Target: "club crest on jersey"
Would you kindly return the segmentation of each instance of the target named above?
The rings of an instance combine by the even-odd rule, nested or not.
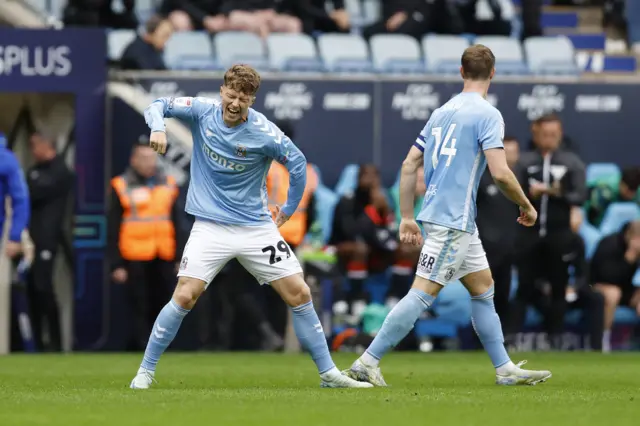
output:
[[[247,149],[245,146],[241,145],[236,145],[236,150],[235,152],[237,156],[242,158],[246,158],[247,154]]]

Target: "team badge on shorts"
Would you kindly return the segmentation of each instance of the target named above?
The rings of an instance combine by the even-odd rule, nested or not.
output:
[[[237,156],[242,158],[246,158],[247,152],[247,150],[245,146],[241,145],[236,145],[236,154]]]
[[[451,268],[447,268],[445,275],[445,280],[451,280],[455,273],[455,268],[449,267]]]
[[[187,266],[188,260],[188,258],[187,257],[183,257],[181,261],[179,269],[181,270],[185,270]]]

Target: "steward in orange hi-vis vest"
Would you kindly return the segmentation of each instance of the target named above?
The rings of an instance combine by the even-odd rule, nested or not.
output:
[[[311,204],[311,200],[318,185],[318,177],[315,171],[311,165],[307,164],[307,178],[306,185],[303,196],[295,212],[291,217],[279,230],[286,242],[295,247],[302,243],[308,229],[309,216],[315,216],[309,211]],[[289,187],[289,174],[286,167],[274,161],[272,164],[267,177],[267,187],[269,199],[269,207],[275,217],[275,205],[281,206],[285,204]]]
[[[120,227],[118,245],[120,253],[123,259],[129,261],[149,261],[158,258],[167,261],[174,261],[176,256],[176,232],[172,219],[172,210],[178,194],[178,189],[174,178],[170,176],[156,175],[156,184],[152,186],[142,182],[135,176],[133,171],[129,170],[123,174],[112,179],[111,184],[118,197],[123,209],[122,221]]]

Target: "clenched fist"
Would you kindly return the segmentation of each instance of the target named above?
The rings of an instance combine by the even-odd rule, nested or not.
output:
[[[167,144],[166,132],[156,131],[151,133],[150,138],[150,147],[155,151],[160,154],[164,154],[166,152]]]

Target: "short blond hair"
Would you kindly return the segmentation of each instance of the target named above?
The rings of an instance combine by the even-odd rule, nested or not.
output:
[[[226,71],[224,77],[224,86],[228,88],[254,97],[260,86],[261,78],[258,72],[253,68],[247,65],[239,64],[233,66]]]

